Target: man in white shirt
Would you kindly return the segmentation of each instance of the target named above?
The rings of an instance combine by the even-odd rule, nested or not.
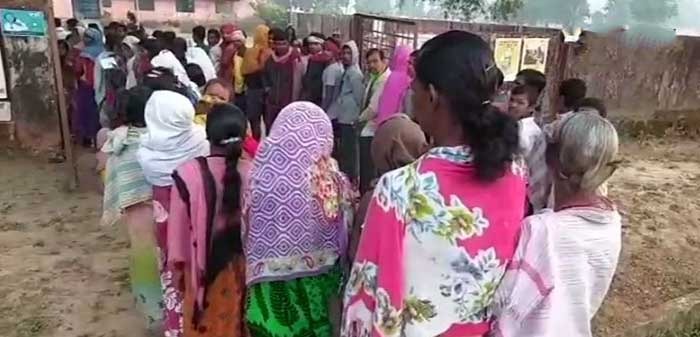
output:
[[[372,180],[377,177],[373,166],[370,151],[372,140],[377,127],[375,120],[377,115],[379,100],[383,91],[386,82],[391,72],[389,68],[385,52],[379,49],[373,48],[366,53],[366,59],[369,70],[369,74],[362,107],[362,111],[359,118],[359,122],[364,124],[361,131],[360,138],[360,192],[363,193],[368,189]]]

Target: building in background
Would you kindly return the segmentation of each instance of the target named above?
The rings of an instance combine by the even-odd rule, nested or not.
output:
[[[124,20],[128,11],[134,12],[141,22],[152,21],[156,22],[177,21],[192,21],[196,22],[219,21],[235,18],[239,20],[249,18],[255,14],[251,5],[257,1],[253,0],[100,0],[62,0],[52,0],[56,17],[64,18],[76,17],[90,19],[97,19],[95,13],[101,13],[101,17],[108,16],[116,20]]]

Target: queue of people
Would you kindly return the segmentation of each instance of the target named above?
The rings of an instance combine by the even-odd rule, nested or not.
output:
[[[586,97],[585,81],[571,78],[560,85],[561,105],[546,112],[541,103],[547,83],[543,73],[526,68],[512,84],[504,84],[489,44],[476,35],[458,30],[437,35],[416,51],[397,45],[391,54],[373,48],[360,55],[357,43],[315,33],[298,43],[293,30],[257,26],[250,46],[245,32],[232,24],[213,30],[195,26],[192,46],[171,32],[156,31],[149,37],[138,25],[112,24],[105,29],[105,40],[98,28],[75,29],[63,42],[62,65],[71,75],[66,91],[72,100],[75,141],[98,146],[105,186],[103,225],[125,224],[131,240],[131,279],[133,295],[153,336],[178,337],[417,336],[592,336],[591,322],[610,286],[621,250],[621,217],[607,194],[606,183],[617,167],[618,137],[601,99]]]

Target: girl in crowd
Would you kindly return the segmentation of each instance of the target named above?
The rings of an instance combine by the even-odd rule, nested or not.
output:
[[[147,127],[147,131],[141,139],[141,145],[137,153],[137,158],[143,169],[146,179],[153,187],[154,213],[158,245],[161,251],[161,275],[164,298],[164,327],[167,336],[180,337],[182,330],[182,294],[173,282],[172,270],[165,265],[168,257],[167,244],[167,237],[168,215],[170,204],[170,194],[173,183],[172,174],[175,169],[183,163],[200,156],[205,156],[209,154],[209,144],[206,139],[205,129],[194,124],[194,109],[190,101],[182,94],[169,90],[158,90],[153,93],[145,108],[145,119]]]
[[[241,110],[230,104],[218,104],[210,111],[206,129],[210,145],[210,156],[193,159],[180,166],[173,175],[175,186],[171,191],[171,202],[168,229],[168,262],[172,270],[184,271],[184,280],[174,279],[174,284],[184,284],[184,336],[241,337],[247,336],[243,322],[245,295],[245,265],[241,237],[241,192],[247,185],[251,162],[242,158],[242,145],[247,126],[247,119]]]
[[[146,180],[136,157],[140,142],[140,137],[146,132],[144,114],[145,105],[152,92],[150,88],[138,86],[120,94],[119,100],[125,112],[124,117],[125,124],[111,131],[102,151],[108,156],[106,167],[106,180],[103,205],[102,225],[115,225],[121,218],[127,227],[131,242],[130,275],[133,296],[146,316],[149,330],[155,333],[161,330],[162,322],[162,293],[159,273],[156,241],[153,223],[152,188]]]
[[[618,137],[613,125],[595,113],[586,112],[575,114],[565,120],[555,133],[548,149],[548,163],[554,178],[554,211],[533,216],[525,220],[519,245],[511,268],[496,292],[494,335],[508,337],[553,336],[592,337],[591,320],[601,305],[608,291],[617,266],[621,248],[621,218],[612,202],[600,193],[600,186],[611,177],[617,166]]]
[[[416,160],[427,151],[428,145],[425,135],[418,124],[410,120],[409,116],[402,114],[396,114],[387,119],[376,131],[372,144],[371,153],[374,164],[380,175],[381,175],[410,164]],[[370,187],[372,189],[364,194],[359,204],[354,223],[350,244],[349,256],[352,261],[355,255],[366,213],[372,197],[375,182]]]
[[[261,25],[256,28],[254,36],[254,46],[250,48],[246,49],[243,59],[242,68],[242,73],[247,90],[246,93],[246,111],[251,127],[254,138],[260,140],[262,135],[261,120],[265,107],[264,101],[265,91],[263,80],[263,70],[266,63],[272,52],[269,45],[269,26]]]
[[[480,336],[490,331],[488,309],[492,300],[493,290],[499,283],[515,250],[523,216],[526,190],[523,166],[512,162],[518,150],[518,126],[512,119],[492,108],[489,101],[496,88],[497,74],[493,54],[488,44],[476,35],[461,31],[450,31],[428,41],[422,48],[416,64],[416,78],[413,83],[415,116],[420,125],[434,140],[435,147],[412,164],[385,174],[380,178],[369,206],[361,238],[346,290],[343,327],[344,336]]]
[[[407,46],[401,45],[396,47],[390,65],[391,73],[388,78],[380,97],[376,120],[378,125],[393,115],[405,111],[405,100],[411,84],[411,78],[409,75],[409,70],[411,54],[411,49]]]
[[[331,336],[332,327],[329,311],[329,301],[338,294],[341,283],[341,263],[347,246],[348,230],[352,210],[350,186],[331,157],[333,142],[332,126],[325,112],[310,102],[295,102],[283,109],[256,157],[251,177],[247,208],[244,214],[246,232],[244,236],[248,293],[247,324],[252,336]]]

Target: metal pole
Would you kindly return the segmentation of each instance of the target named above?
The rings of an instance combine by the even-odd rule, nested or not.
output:
[[[61,64],[59,56],[56,29],[54,22],[54,15],[52,1],[48,1],[45,9],[47,14],[49,51],[52,59],[55,78],[56,93],[58,97],[59,117],[66,163],[66,167],[67,181],[69,190],[75,190],[78,186],[78,175],[77,164],[73,152],[71,137],[68,119],[67,105],[63,91],[63,78]]]

